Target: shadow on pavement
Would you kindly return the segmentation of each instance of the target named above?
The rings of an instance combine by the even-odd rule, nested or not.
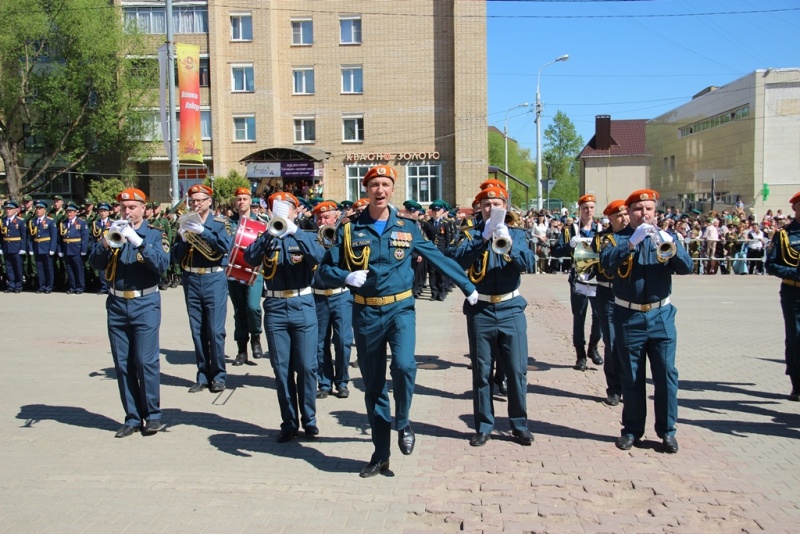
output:
[[[174,365],[196,365],[195,350],[178,350],[166,349],[162,347],[160,353],[164,355],[167,362]]]
[[[697,392],[712,391],[735,395],[755,397],[774,400],[784,400],[788,396],[785,394],[781,394],[748,389],[742,386],[755,386],[756,383],[718,382],[683,380],[679,380],[679,391],[693,391]],[[787,392],[790,387],[787,376]]]
[[[44,420],[50,420],[68,425],[96,429],[114,431],[118,429],[121,422],[102,415],[91,412],[81,407],[65,406],[56,406],[41,404],[22,405],[16,418],[26,421],[22,426],[26,428],[34,428],[37,423]]]

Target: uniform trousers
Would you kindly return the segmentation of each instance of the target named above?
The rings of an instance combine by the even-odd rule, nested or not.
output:
[[[35,254],[38,278],[39,290],[48,292],[53,290],[54,282],[54,258],[48,253],[44,254]]]
[[[658,438],[674,435],[676,431],[677,411],[678,372],[675,366],[677,335],[674,322],[676,310],[671,304],[645,312],[632,310],[615,305],[613,319],[616,336],[615,341],[620,362],[621,379],[624,402],[622,414],[622,435],[629,434],[639,439],[644,435],[647,412],[646,379],[645,359],[649,359],[654,386],[655,430]]]
[[[785,330],[785,355],[786,369],[785,374],[797,380],[800,376],[800,348],[798,344],[800,341],[800,288],[790,286],[787,284],[781,284],[780,289],[780,302],[784,320]]]
[[[329,296],[314,294],[317,321],[318,325],[317,366],[317,383],[320,390],[331,391],[333,385],[338,389],[347,387],[350,379],[349,374],[349,368],[351,353],[351,344],[353,339],[352,326],[352,317],[353,297],[348,289],[340,293]],[[333,343],[333,352],[330,348]]]
[[[598,317],[598,312],[594,297],[588,297],[571,290],[570,295],[571,310],[573,317],[573,344],[576,348],[585,346],[585,324],[587,309],[591,302],[591,315],[590,338],[590,342],[598,342],[601,338],[601,332]]]
[[[268,297],[264,299],[264,324],[271,363],[275,377],[276,389],[282,422],[280,427],[284,431],[296,431],[301,423],[303,427],[316,425],[317,336],[318,331],[314,300],[310,294],[288,298]]]
[[[207,274],[192,273],[184,270],[182,282],[198,369],[196,379],[197,383],[208,385],[215,381],[222,382],[226,381],[225,352],[225,326],[227,314],[227,281],[224,271]]]
[[[597,286],[596,295],[594,304],[598,312],[598,320],[604,345],[604,361],[603,368],[607,384],[606,395],[622,395],[619,358],[615,346],[615,331],[613,321],[613,313],[616,306],[614,302],[613,291],[609,288],[602,286]]]
[[[74,292],[83,292],[85,289],[84,256],[80,255],[65,255],[64,260],[66,267],[68,279],[68,289]]]
[[[253,284],[249,286],[243,283],[228,280],[228,292],[234,311],[234,340],[238,342],[246,342],[251,335],[258,340],[262,332],[262,316],[261,299],[263,284],[262,276],[257,276]]]
[[[391,409],[386,378],[387,344],[391,352],[390,368],[395,404],[395,423],[398,430],[408,427],[417,367],[414,357],[416,336],[414,300],[410,298],[380,307],[353,304],[353,325],[359,365],[365,388],[365,405],[371,428],[374,450],[372,461],[387,460],[390,456],[391,428]]]
[[[5,255],[5,259],[7,279],[7,284],[6,288],[10,290],[23,290],[23,270],[24,256],[18,253],[9,253]]]
[[[138,427],[146,420],[161,420],[162,412],[160,406],[160,388],[159,331],[161,319],[161,295],[157,292],[140,298],[128,299],[109,296],[106,302],[108,332],[120,396],[125,414],[125,425]]]
[[[476,432],[491,434],[495,422],[492,395],[492,367],[493,353],[507,375],[508,385],[508,414],[512,430],[527,431],[527,411],[526,406],[527,384],[527,366],[528,352],[526,319],[524,312],[526,305],[520,296],[506,303],[492,304],[480,302],[474,306],[465,305],[467,329],[472,366],[474,425]]]

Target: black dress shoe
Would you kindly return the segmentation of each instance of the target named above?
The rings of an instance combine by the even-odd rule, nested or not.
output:
[[[188,392],[191,393],[195,393],[199,392],[203,390],[207,387],[207,384],[201,383],[200,384],[199,382],[194,384],[189,388]]]
[[[794,390],[793,389],[788,398],[788,400],[795,402],[800,402],[800,391]]]
[[[226,389],[226,385],[224,381],[213,381],[209,389],[213,393],[218,393],[223,391]]]
[[[610,406],[615,406],[619,405],[620,401],[620,395],[618,394],[608,394],[606,399],[602,402],[607,405]]]
[[[402,454],[409,455],[413,452],[415,444],[415,437],[414,433],[409,426],[408,426],[398,431],[398,445]]]
[[[320,433],[319,428],[315,425],[309,425],[304,427],[304,432],[307,438],[316,438]]]
[[[529,446],[534,442],[534,437],[532,433],[527,429],[523,430],[516,430],[516,429],[512,431],[512,435],[518,443],[524,446]]]
[[[115,434],[114,438],[123,438],[128,437],[132,435],[137,432],[141,428],[138,426],[123,425]]]
[[[166,427],[159,418],[154,420],[148,420],[144,427],[142,429],[142,435],[153,435],[160,431],[164,430]]]
[[[677,453],[679,449],[677,439],[673,436],[667,436],[662,439],[662,451],[666,453]]]
[[[360,471],[360,478],[367,478],[375,476],[388,470],[389,468],[389,459],[385,460],[371,461]]]
[[[286,443],[292,440],[296,437],[298,432],[295,428],[291,430],[282,430],[277,440],[278,443]]]
[[[318,390],[316,394],[316,398],[319,399],[324,399],[328,397],[330,392],[327,390]]]
[[[586,371],[588,368],[587,364],[587,360],[585,358],[581,358],[576,361],[575,367],[572,367],[576,370],[582,371]]]
[[[41,294],[45,292],[44,290],[40,289],[39,288],[36,292],[36,294]]]
[[[633,445],[638,443],[640,441],[631,434],[625,434],[620,437],[616,442],[616,447],[621,450],[629,450]]]
[[[490,435],[486,433],[478,432],[470,440],[470,445],[474,447],[479,447],[485,445],[488,440],[490,439]]]
[[[348,388],[346,387],[342,387],[337,390],[336,396],[339,398],[344,399],[345,399],[349,397],[350,393]]]
[[[497,384],[498,386],[498,390],[499,394],[503,396],[507,396],[508,394],[508,389],[507,380],[502,380],[501,382]]]

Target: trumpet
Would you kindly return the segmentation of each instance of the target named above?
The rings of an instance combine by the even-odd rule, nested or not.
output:
[[[281,238],[285,235],[288,230],[288,222],[285,218],[281,217],[274,217],[269,220],[268,226],[268,233],[272,236],[276,238]]]
[[[130,219],[122,219],[114,222],[107,232],[105,237],[110,247],[115,249],[120,248],[124,245],[126,239],[121,232],[127,227],[130,226]]]
[[[334,244],[336,235],[336,226],[332,225],[324,225],[319,229],[317,234],[317,238],[319,242],[323,247],[328,248]]]
[[[669,242],[665,241],[661,238],[659,230],[656,225],[650,233],[651,238],[655,246],[657,260],[662,263],[666,263],[676,254],[677,246],[674,241]]]
[[[492,251],[497,254],[501,255],[505,255],[511,250],[513,243],[512,238],[500,237],[498,235],[494,235],[491,244]]]

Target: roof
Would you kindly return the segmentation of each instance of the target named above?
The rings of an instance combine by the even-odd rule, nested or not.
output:
[[[577,159],[596,157],[627,156],[637,156],[646,155],[645,119],[635,119],[631,120],[610,120],[612,141],[610,150],[596,150],[596,135],[592,137],[580,153]]]

